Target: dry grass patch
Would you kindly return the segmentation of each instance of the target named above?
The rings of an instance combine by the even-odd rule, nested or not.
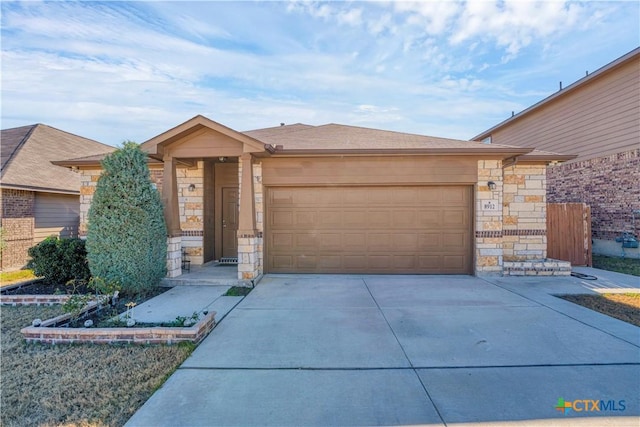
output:
[[[26,270],[21,270],[9,272],[0,272],[0,287],[2,287],[21,282],[35,279],[37,278],[31,269],[24,269]]]
[[[640,294],[631,293],[625,294],[612,294],[590,295],[564,295],[560,297],[566,300],[575,303],[590,309],[608,315],[636,326],[640,326]]]
[[[0,424],[7,427],[16,426],[122,426],[194,349],[194,345],[157,346],[73,345],[59,345],[25,344],[19,329],[31,324],[34,318],[47,319],[62,313],[61,307],[43,307],[24,306],[20,307],[2,307],[1,345],[1,359],[2,373],[0,384],[2,407]]]

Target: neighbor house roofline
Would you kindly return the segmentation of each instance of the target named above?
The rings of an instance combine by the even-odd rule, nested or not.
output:
[[[51,163],[58,166],[67,167],[84,167],[101,166],[102,161],[109,153],[104,154],[70,159],[64,160],[55,161],[51,161]],[[160,160],[147,156],[147,163],[150,165],[158,164],[159,165],[163,163]]]
[[[562,97],[588,83],[606,73],[640,56],[640,47],[639,47],[613,61],[562,89],[533,105],[520,112],[470,139],[480,141],[484,140],[497,130],[504,127],[541,108],[557,99]]]
[[[11,184],[6,184],[2,183],[4,184],[0,184],[0,189],[6,189],[28,191],[37,192],[52,193],[59,194],[78,195],[81,193],[78,191],[73,191],[51,187],[51,188],[47,187],[35,186],[27,186]]]

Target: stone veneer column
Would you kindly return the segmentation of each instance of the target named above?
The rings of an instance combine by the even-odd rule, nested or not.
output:
[[[503,182],[502,162],[498,160],[478,160],[478,182],[476,187],[475,226],[475,271],[476,275],[502,274],[503,264],[503,202],[502,198]],[[491,190],[488,185],[489,180],[496,184],[495,190]]]
[[[180,276],[182,273],[182,244],[180,236],[176,236],[172,237],[167,237],[167,277],[172,278]]]
[[[547,250],[546,227],[546,168],[544,164],[525,165],[508,166],[504,171],[504,229],[505,261],[542,260],[546,258]]]
[[[204,231],[204,161],[198,161],[195,167],[177,168],[176,172],[177,176],[177,188],[179,199],[179,207],[180,227],[182,231],[182,246],[186,254],[192,265],[199,265],[203,264],[204,245],[203,241]],[[193,184],[193,189],[188,188]]]
[[[89,170],[81,170],[80,204],[79,221],[79,237],[85,238],[87,234],[88,218],[88,214],[97,185],[97,183],[102,173],[102,169],[91,169]]]
[[[239,186],[240,220],[238,232],[238,279],[245,281],[257,279],[262,273],[261,259],[262,237],[262,231],[258,230],[257,225],[262,219],[262,212],[256,208],[257,200],[262,204],[261,167],[253,167],[251,154],[245,153],[239,160]]]

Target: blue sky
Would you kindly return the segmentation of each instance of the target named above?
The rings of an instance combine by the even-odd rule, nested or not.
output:
[[[468,139],[558,90],[559,80],[566,86],[640,45],[640,1],[578,2],[551,1],[293,2],[158,2],[150,1],[136,2],[14,2],[2,1],[2,129],[40,122],[115,146],[126,139],[142,142],[200,113],[240,131],[300,122],[317,125],[331,122],[453,138]]]

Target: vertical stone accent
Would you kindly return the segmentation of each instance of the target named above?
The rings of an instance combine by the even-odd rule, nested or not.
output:
[[[541,260],[546,258],[547,243],[546,236],[546,177],[544,164],[530,165],[525,165],[508,166],[504,171],[504,257],[505,261]]]
[[[503,241],[502,237],[503,223],[502,199],[503,181],[502,163],[498,160],[478,160],[478,181],[476,186],[475,203],[475,228],[476,232],[475,241],[475,269],[476,275],[502,274],[503,262]],[[493,190],[488,187],[488,181],[493,181],[497,187]]]
[[[238,234],[238,280],[253,280],[259,277],[263,272],[263,234],[264,226],[263,222],[264,214],[262,176],[262,171],[261,164],[254,163],[252,176],[253,178],[255,213],[256,217],[256,232],[254,236]],[[243,161],[240,157],[238,170],[239,178],[239,185],[240,193],[242,190],[242,175]],[[242,200],[241,193],[238,200]]]
[[[167,237],[167,277],[172,278],[180,276],[182,273],[182,247],[181,236],[175,237]]]
[[[179,204],[180,227],[183,232],[182,244],[192,264],[199,265],[203,264],[203,241],[204,219],[204,161],[198,161],[195,167],[181,168],[176,169]],[[193,184],[193,190],[189,189]]]
[[[263,246],[264,224],[264,197],[263,199],[264,192],[262,182],[262,167],[261,163],[254,163],[253,168],[255,202],[256,225],[257,231],[256,243],[257,261],[257,268],[258,274],[262,274],[264,270],[263,266],[264,264],[264,250]]]
[[[97,183],[102,173],[102,169],[86,169],[81,171],[80,203],[80,212],[79,235],[82,238],[86,237],[88,228],[88,215],[91,204],[97,185]]]
[[[6,247],[2,250],[2,254],[0,258],[0,270],[4,271],[18,269],[24,267],[29,258],[28,253],[28,249],[34,245],[34,228],[35,224],[34,215],[35,192],[22,190],[8,189],[2,189],[0,192],[0,212],[2,213],[0,225],[3,231],[3,237]]]

